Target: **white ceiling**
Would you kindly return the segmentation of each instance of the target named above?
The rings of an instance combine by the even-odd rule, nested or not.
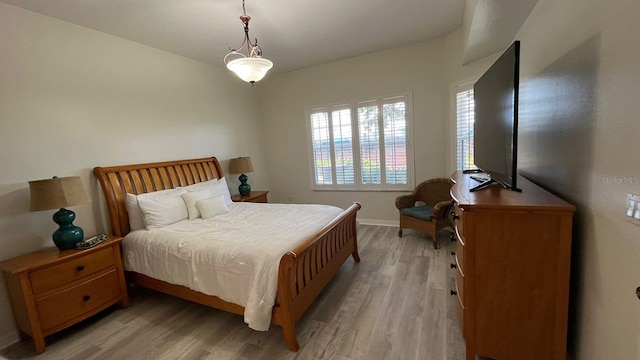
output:
[[[465,13],[465,3],[473,3],[476,9],[487,9],[475,3],[529,3],[536,0],[310,0],[246,0],[247,14],[251,16],[250,37],[257,38],[263,50],[263,56],[274,61],[274,72],[284,72],[368,53],[441,37],[461,27]],[[231,47],[236,48],[241,44],[244,35],[241,20],[242,0],[0,0],[6,3],[72,23],[222,67],[222,59]],[[481,44],[494,37],[487,33],[478,38],[468,37],[467,42],[473,46],[473,57],[482,57],[505,48],[521,24],[521,20],[516,28],[511,24],[499,24],[498,28],[484,29],[476,26],[475,31],[489,30],[508,40],[503,44],[492,44],[493,49],[484,51]],[[471,23],[483,23],[476,16],[483,15],[477,10]]]

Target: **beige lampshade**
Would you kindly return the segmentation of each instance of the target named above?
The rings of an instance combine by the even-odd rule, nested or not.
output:
[[[40,180],[33,181],[29,181],[30,191],[30,211],[38,211],[63,208],[91,202],[85,191],[81,179],[77,176],[72,177],[65,177]]]
[[[231,174],[240,174],[249,173],[253,171],[253,169],[250,157],[241,157],[235,158],[230,160],[230,164],[229,165]]]

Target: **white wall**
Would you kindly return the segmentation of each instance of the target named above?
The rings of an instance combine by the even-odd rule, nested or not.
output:
[[[521,82],[521,144],[519,156],[520,168],[537,181],[568,199],[577,206],[572,264],[572,284],[570,306],[569,353],[574,360],[625,359],[640,359],[640,303],[634,291],[640,284],[640,226],[627,222],[625,215],[627,193],[640,194],[640,159],[638,155],[640,74],[640,2],[632,0],[541,0],[516,37],[522,41]]]
[[[93,203],[72,208],[77,214],[75,224],[82,227],[87,235],[107,231],[106,212],[101,201],[101,191],[91,172],[93,167],[100,166],[217,156],[226,170],[230,157],[252,156],[255,172],[250,174],[250,183],[256,188],[268,189],[268,166],[263,149],[262,125],[255,105],[258,86],[252,87],[236,78],[225,69],[215,67],[145,46],[0,3],[0,143],[0,260],[52,245],[51,234],[57,227],[50,218],[55,211],[29,212],[28,181],[58,176],[80,175]],[[0,347],[17,339],[5,287],[0,285]],[[238,182],[235,175],[228,180],[237,186]]]
[[[481,75],[497,56],[492,56],[462,67],[462,31],[457,31],[447,36],[433,41],[365,55],[284,74],[275,74],[266,80],[260,96],[266,129],[267,146],[271,172],[272,199],[279,202],[326,203],[341,206],[347,206],[355,201],[361,202],[363,206],[358,218],[389,223],[397,222],[398,215],[393,200],[402,192],[361,192],[311,191],[305,116],[305,107],[379,96],[391,95],[409,90],[413,92],[415,167],[415,184],[432,177],[448,177],[455,167],[453,148],[454,144],[448,138],[455,120],[451,119],[450,84]]]
[[[325,203],[341,206],[347,206],[357,200],[363,204],[359,217],[364,219],[397,220],[397,210],[393,203],[399,192],[359,192],[311,191],[305,116],[305,107],[328,104],[336,102],[397,94],[406,91],[413,91],[414,137],[417,181],[431,177],[445,176],[444,137],[445,99],[441,90],[445,83],[443,71],[444,61],[443,40],[429,42],[357,57],[288,73],[270,76],[261,95],[261,100],[266,128],[266,135],[273,199],[280,202],[309,203]]]

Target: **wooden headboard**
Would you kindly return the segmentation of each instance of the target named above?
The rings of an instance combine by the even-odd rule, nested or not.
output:
[[[130,232],[129,220],[125,204],[126,193],[139,194],[180,187],[223,177],[223,173],[218,160],[214,157],[195,159],[163,162],[105,167],[94,167],[94,173],[102,187],[107,205],[109,215],[112,235],[123,236]]]

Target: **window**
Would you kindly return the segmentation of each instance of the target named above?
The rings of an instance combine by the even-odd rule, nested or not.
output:
[[[460,170],[475,169],[474,154],[474,101],[473,84],[469,83],[463,85],[457,86],[455,90],[456,96],[456,135],[456,169]]]
[[[310,137],[310,149],[312,168],[312,188],[318,190],[407,190],[413,188],[412,174],[413,174],[411,138],[412,118],[411,112],[410,93],[396,96],[365,100],[329,106],[315,107],[307,112]]]

